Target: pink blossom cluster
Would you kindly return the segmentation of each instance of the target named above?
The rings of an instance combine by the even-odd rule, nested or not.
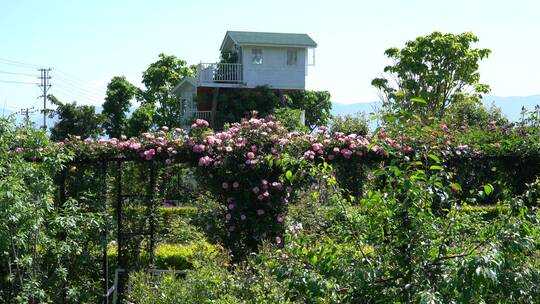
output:
[[[207,127],[209,127],[209,123],[205,120],[201,119],[196,119],[196,121],[192,124],[191,128],[194,129],[202,128]]]

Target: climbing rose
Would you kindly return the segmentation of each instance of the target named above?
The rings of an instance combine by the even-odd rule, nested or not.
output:
[[[208,156],[205,156],[200,158],[198,164],[199,166],[203,166],[206,167],[210,165],[213,160],[213,159]]]
[[[193,152],[197,153],[201,153],[201,152],[205,151],[206,147],[205,145],[201,144],[197,144],[193,146]]]
[[[144,152],[144,156],[146,160],[151,160],[155,154],[155,149],[150,149],[145,151]]]
[[[313,151],[317,152],[318,151],[322,149],[323,145],[320,143],[315,143],[311,145],[313,146],[312,147]]]
[[[247,158],[249,159],[253,159],[255,156],[256,155],[252,152],[248,152],[247,154]]]
[[[352,151],[348,149],[343,149],[342,148],[341,153],[345,159],[350,159],[351,155],[352,155]]]

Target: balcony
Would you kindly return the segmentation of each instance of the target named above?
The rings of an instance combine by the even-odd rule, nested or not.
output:
[[[243,77],[242,64],[238,63],[200,63],[197,67],[197,78],[198,84],[202,86],[217,87],[237,87],[243,83]]]

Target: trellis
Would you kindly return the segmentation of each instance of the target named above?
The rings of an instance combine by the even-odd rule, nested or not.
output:
[[[155,262],[156,230],[156,211],[158,191],[158,173],[160,169],[165,167],[163,161],[159,159],[147,160],[140,158],[116,157],[103,157],[94,159],[77,159],[71,162],[72,165],[88,165],[99,169],[96,179],[100,181],[99,189],[100,193],[99,200],[103,202],[102,206],[103,218],[106,223],[104,231],[102,244],[103,248],[102,258],[103,286],[103,303],[112,303],[113,296],[117,294],[122,296],[131,269],[126,243],[128,239],[138,236],[147,237],[148,243],[146,250],[148,257],[148,272],[159,271],[154,269]],[[124,209],[127,200],[141,200],[145,202],[145,211],[148,229],[132,232],[126,230]],[[146,185],[144,193],[125,193],[123,185],[125,163],[139,164],[141,175],[147,177],[144,181]],[[110,207],[112,207],[116,221],[117,264],[117,270],[115,274],[115,280],[116,284],[111,286],[109,255],[109,240]],[[523,161],[523,157],[477,157],[457,160],[453,159],[447,160],[450,167],[461,163],[465,160],[473,162],[483,162],[496,160],[508,162]],[[66,189],[66,181],[68,170],[64,169],[61,174],[58,186],[60,206],[69,198]],[[540,172],[540,162],[537,157],[526,158],[526,162],[536,172]],[[108,181],[110,175],[114,185],[114,193],[109,192]],[[383,160],[378,157],[364,160],[370,162],[377,162]],[[111,200],[112,206],[106,204]]]
[[[148,269],[154,269],[155,259],[156,233],[156,209],[158,185],[157,180],[158,170],[162,167],[162,163],[156,159],[149,161],[142,159],[118,157],[90,159],[77,159],[71,162],[70,165],[79,166],[90,166],[98,168],[96,179],[100,181],[98,200],[102,202],[102,211],[105,224],[102,243],[103,303],[112,303],[111,299],[117,295],[122,295],[131,266],[126,249],[128,240],[137,237],[146,237],[148,241],[146,252],[149,258]],[[145,202],[144,204],[147,223],[147,227],[139,231],[129,231],[125,222],[125,209],[127,200],[133,201],[138,200]],[[147,175],[146,184],[146,191],[142,193],[124,193],[124,167],[127,162],[138,164],[142,175]],[[115,273],[115,284],[111,286],[109,255],[109,235],[111,231],[109,230],[110,220],[110,208],[112,208],[116,223],[116,234],[115,239],[117,246],[117,269]],[[67,177],[69,165],[61,173],[58,183],[60,208],[70,196],[67,192]],[[114,183],[114,193],[110,193],[107,183],[109,175],[113,177]],[[110,200],[113,206],[107,205]]]

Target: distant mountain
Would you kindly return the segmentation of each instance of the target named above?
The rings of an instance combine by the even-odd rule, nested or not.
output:
[[[513,121],[519,120],[522,107],[533,110],[536,105],[540,105],[540,95],[533,95],[531,96],[485,96],[483,101],[485,105],[489,107],[493,105],[499,107],[508,118]],[[334,115],[343,115],[359,113],[359,112],[368,113],[373,112],[381,106],[381,102],[376,101],[368,102],[346,104],[334,102],[332,105],[331,114]],[[35,126],[40,126],[43,122],[42,113],[35,113],[30,117]],[[7,109],[0,109],[0,116],[8,116],[13,114],[14,112]],[[54,119],[47,118],[47,124],[49,127],[56,123]],[[22,123],[23,119],[21,115],[15,115],[17,123]],[[96,112],[99,113],[102,111],[102,106],[96,106]],[[130,113],[135,110],[136,106],[134,106],[130,109]]]
[[[499,107],[502,111],[510,120],[515,121],[519,120],[522,107],[524,107],[528,110],[533,110],[536,105],[540,105],[540,95],[534,95],[530,96],[486,96],[483,101],[485,105],[489,107],[492,105]]]
[[[540,105],[540,95],[533,95],[531,96],[485,96],[483,100],[484,104],[489,107],[493,105],[499,107],[508,118],[513,121],[519,120],[522,107],[524,107],[529,110],[533,110],[536,105]],[[337,103],[333,103],[333,107],[331,111],[331,115],[342,115],[353,114],[361,112],[367,113],[372,112],[376,108],[380,108],[380,102],[373,101],[375,102],[355,103],[349,104]]]
[[[362,112],[368,114],[366,113],[374,112],[376,107],[380,106],[380,102],[368,102],[364,103],[356,103],[350,104],[334,103],[332,104],[331,115],[345,115],[358,113]]]

